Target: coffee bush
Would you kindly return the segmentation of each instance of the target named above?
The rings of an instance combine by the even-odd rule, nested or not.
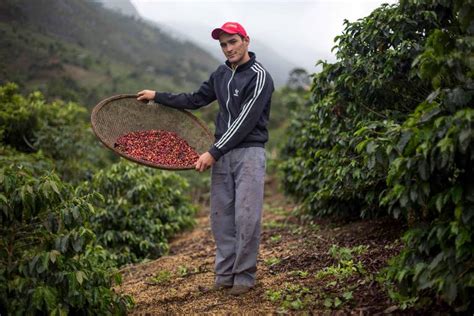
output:
[[[95,235],[88,224],[88,218],[97,211],[90,202],[93,196],[79,194],[69,185],[61,181],[56,174],[40,167],[40,160],[36,165],[34,157],[26,157],[24,163],[20,161],[22,154],[18,152],[13,160],[8,156],[0,156],[0,313],[7,315],[33,315],[40,314],[63,315],[80,313],[94,315],[125,314],[132,305],[131,297],[118,295],[111,288],[120,282],[120,276],[114,269],[115,263],[108,259],[107,251],[95,242]]]
[[[336,53],[337,61],[333,64],[322,62],[323,70],[314,76],[312,91],[313,106],[290,127],[290,137],[285,152],[292,153],[282,167],[286,191],[302,203],[305,210],[317,216],[327,215],[354,216],[383,216],[389,214],[406,222],[409,228],[404,237],[405,247],[401,254],[393,259],[385,275],[386,284],[395,286],[403,297],[411,297],[410,302],[421,302],[435,298],[445,302],[458,311],[474,310],[474,241],[472,237],[474,233],[473,120],[474,71],[472,61],[474,4],[469,1],[418,1],[406,0],[394,5],[383,5],[364,18],[352,23],[347,22],[343,34],[337,37]]]
[[[182,193],[187,189],[187,182],[177,174],[171,172],[154,170],[147,167],[143,167],[124,160],[95,174],[91,182],[85,182],[82,187],[84,192],[98,192],[105,198],[96,200],[97,213],[91,218],[99,242],[113,254],[113,259],[122,264],[138,262],[144,259],[157,258],[168,251],[168,238],[180,231],[193,225],[196,209],[190,202],[188,197]]]

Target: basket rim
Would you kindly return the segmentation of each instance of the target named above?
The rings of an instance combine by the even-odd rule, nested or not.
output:
[[[135,94],[119,94],[107,98],[99,102],[93,109],[91,115],[91,123],[92,129],[97,138],[101,141],[101,143],[116,154],[126,159],[136,163],[148,166],[154,168],[168,170],[191,170],[195,168],[194,166],[172,167],[165,165],[156,164],[151,162],[126,155],[123,153],[110,146],[107,142],[103,140],[100,134],[96,128],[96,119],[99,111],[107,104],[115,100],[131,98],[135,99],[139,96]],[[188,111],[183,109],[179,109],[168,107],[174,110],[179,111],[185,114],[202,128],[209,137],[210,142],[214,140],[214,136],[201,119],[200,119]],[[152,100],[151,101],[157,105],[166,106],[158,103],[157,103]]]

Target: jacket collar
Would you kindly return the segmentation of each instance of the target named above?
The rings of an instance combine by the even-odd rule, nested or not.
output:
[[[249,68],[255,63],[256,57],[255,53],[249,51],[250,60],[243,64],[238,66],[236,70],[236,72],[244,71],[245,70]],[[226,64],[228,68],[232,69],[232,67],[228,60],[226,60],[225,63]]]

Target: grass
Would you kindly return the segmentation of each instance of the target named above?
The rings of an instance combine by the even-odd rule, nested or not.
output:
[[[149,283],[160,285],[165,284],[170,282],[172,274],[170,271],[166,270],[160,270],[155,276],[148,279]]]
[[[277,221],[275,220],[270,220],[272,221],[267,221],[263,223],[263,228],[266,229],[275,229],[284,228],[285,226],[285,224]]]
[[[270,237],[270,242],[273,243],[277,243],[281,241],[282,237],[281,235],[274,235]]]
[[[271,266],[279,265],[277,264],[281,263],[281,259],[274,257],[267,259],[264,261],[265,265],[272,267]]]
[[[300,277],[298,278],[304,279],[308,277],[309,276],[309,272],[308,271],[296,270],[294,271],[290,271],[289,274],[291,276]]]
[[[296,284],[285,283],[281,289],[270,289],[265,292],[266,298],[271,302],[279,304],[280,308],[279,313],[285,313],[289,310],[301,310],[308,306],[313,300],[310,289],[306,287]]]

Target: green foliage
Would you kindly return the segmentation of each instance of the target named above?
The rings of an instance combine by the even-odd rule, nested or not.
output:
[[[91,130],[87,110],[83,107],[75,103],[65,103],[58,101],[46,103],[41,93],[37,92],[32,93],[26,97],[20,95],[16,84],[10,83],[0,87],[0,142],[24,153],[39,152],[46,157],[55,161],[55,169],[60,174],[62,179],[71,182],[78,183],[91,175],[95,169],[100,168],[112,160],[107,152],[100,148]]]
[[[289,310],[302,310],[312,302],[311,292],[309,288],[301,286],[297,284],[291,284],[285,283],[282,289],[278,290],[274,290],[270,289],[265,292],[267,299],[272,302],[280,304],[280,312],[285,312]]]
[[[328,277],[332,277],[337,280],[329,283],[330,286],[334,282],[334,285],[337,284],[338,280],[342,280],[347,278],[351,276],[355,273],[362,274],[360,275],[367,274],[360,261],[355,262],[353,259],[353,254],[359,255],[363,253],[367,250],[367,247],[362,245],[358,246],[352,248],[340,247],[336,245],[332,245],[328,252],[333,258],[337,260],[336,265],[329,266],[317,272],[314,276],[318,279],[324,279]]]
[[[338,260],[349,260],[353,259],[353,254],[358,255],[360,255],[366,252],[369,246],[361,245],[350,248],[344,247],[340,247],[334,244],[333,244],[329,250],[329,254],[334,258]]]
[[[110,288],[120,280],[120,275],[113,270],[114,263],[106,259],[106,251],[95,243],[95,235],[87,224],[87,220],[96,210],[90,203],[91,197],[79,194],[70,186],[61,181],[55,174],[31,166],[32,158],[24,164],[6,156],[1,156],[0,183],[0,312],[8,314],[19,314],[33,315],[41,313],[56,315],[73,314],[80,311],[89,314],[125,314],[132,302],[130,297],[118,295]]]
[[[280,262],[281,264],[281,259],[280,259],[276,257],[272,257],[268,259],[267,259],[264,261],[265,265],[270,266],[270,267],[278,265]]]
[[[263,222],[263,228],[268,229],[280,229],[285,227],[287,225],[284,223],[282,223],[275,220],[269,220],[271,221],[267,221]]]
[[[35,92],[26,97],[19,94],[16,84],[0,86],[0,225],[0,313],[37,314],[125,314],[132,304],[131,297],[117,295],[112,289],[121,279],[114,269],[116,265],[157,257],[167,250],[167,239],[178,231],[192,225],[195,210],[185,197],[186,181],[175,174],[156,171],[123,162],[104,168],[112,163],[107,151],[99,147],[90,129],[87,111],[77,104],[57,101],[48,104],[40,93]],[[59,173],[63,181],[59,179],[55,172]]]
[[[270,236],[270,242],[273,243],[279,243],[281,240],[282,236],[279,234],[277,235]]]
[[[386,125],[395,124],[428,95],[428,84],[409,73],[411,63],[421,50],[425,36],[419,32],[420,27],[428,29],[433,28],[438,24],[434,16],[425,10],[414,10],[409,17],[395,5],[383,5],[367,17],[352,23],[346,22],[344,33],[336,38],[339,44],[336,46],[338,61],[333,64],[322,62],[323,71],[314,76],[312,91],[313,106],[306,111],[302,111],[290,128],[290,139],[284,151],[290,158],[283,166],[285,190],[304,203],[307,209],[318,215],[336,214],[341,215],[373,215],[378,209],[378,195],[386,187],[384,174],[385,170],[375,165],[375,161],[365,162],[363,153],[357,151],[357,145],[365,140],[365,136],[354,133],[364,127],[377,132]],[[376,151],[376,147],[372,145],[366,147],[369,152]]]
[[[149,22],[102,8],[96,1],[71,0],[66,3],[60,0],[38,0],[33,2],[25,0],[3,0],[1,5],[2,19],[0,23],[0,35],[2,42],[0,49],[0,84],[15,80],[27,92],[38,90],[43,92],[48,100],[58,98],[68,101],[80,102],[89,108],[106,96],[122,93],[135,93],[146,87],[168,91],[172,91],[196,88],[218,64],[216,60],[200,48],[188,42],[184,43],[173,38]]]
[[[346,22],[344,33],[337,37],[337,62],[333,64],[322,62],[323,71],[314,76],[312,91],[313,106],[290,126],[290,138],[285,150],[289,158],[282,167],[286,191],[302,202],[305,209],[315,215],[365,216],[390,214],[395,217],[405,219],[410,227],[404,238],[405,248],[392,262],[387,272],[387,280],[394,282],[405,302],[413,301],[409,297],[436,296],[460,311],[474,308],[474,265],[474,241],[472,237],[474,229],[473,121],[473,30],[474,4],[470,1],[416,1],[406,0],[397,5],[383,5],[368,16],[353,23]]]
[[[300,270],[297,270],[289,272],[289,275],[294,276],[296,276],[303,279],[308,277],[309,276],[309,272],[307,271]]]
[[[345,291],[341,296],[327,297],[324,300],[323,305],[328,308],[338,308],[350,301],[353,297],[353,292],[351,291]]]
[[[155,276],[150,278],[148,281],[152,284],[162,285],[163,284],[169,283],[172,275],[170,271],[166,270],[160,270]]]
[[[194,215],[196,210],[182,193],[188,184],[179,176],[171,172],[153,170],[149,168],[139,166],[122,160],[121,162],[114,165],[95,174],[90,182],[85,182],[81,188],[86,192],[96,192],[102,194],[105,199],[96,201],[97,212],[92,218],[93,228],[98,237],[98,242],[113,253],[113,259],[121,264],[138,262],[146,258],[157,258],[168,251],[167,239],[177,232],[194,224]]]

